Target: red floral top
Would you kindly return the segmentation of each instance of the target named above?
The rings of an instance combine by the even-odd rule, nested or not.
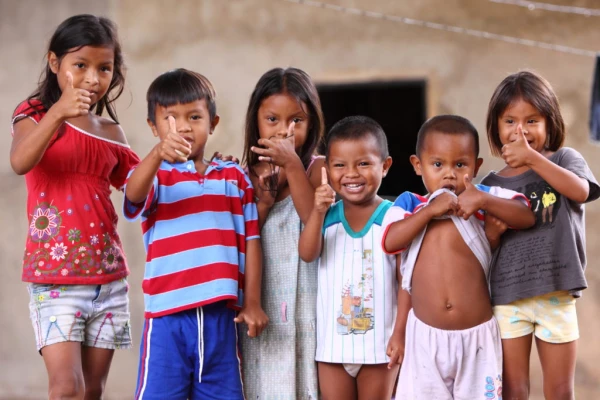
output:
[[[118,218],[110,198],[110,184],[121,191],[130,169],[139,163],[139,158],[127,145],[93,135],[65,122],[57,132],[39,163],[25,175],[28,195],[27,206],[29,226],[25,249],[22,278],[25,282],[64,284],[104,284],[127,276],[129,272],[116,229]],[[38,110],[39,115],[25,102],[21,103],[14,113],[12,123],[27,117],[38,123],[46,112],[40,102],[33,100],[32,105]]]

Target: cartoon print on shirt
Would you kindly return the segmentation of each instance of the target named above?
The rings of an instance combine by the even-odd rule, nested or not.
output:
[[[517,188],[517,191],[523,193],[530,200],[531,209],[534,213],[536,218],[536,228],[545,227],[552,227],[561,204],[561,197],[557,191],[544,181],[538,181],[527,185],[523,188]]]

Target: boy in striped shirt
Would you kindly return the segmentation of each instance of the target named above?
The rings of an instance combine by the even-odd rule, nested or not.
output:
[[[161,74],[151,85],[147,94],[149,127],[160,141],[130,174],[125,191],[124,215],[131,220],[141,216],[144,241],[147,253],[143,290],[145,299],[145,323],[142,337],[136,399],[243,399],[237,343],[236,321],[246,323],[250,337],[259,335],[269,321],[260,304],[261,262],[262,258],[254,193],[250,180],[236,163],[204,159],[205,144],[219,121],[216,110],[214,89],[208,79],[197,73],[182,68]]]

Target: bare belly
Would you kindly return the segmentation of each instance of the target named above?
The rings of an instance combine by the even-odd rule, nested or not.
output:
[[[464,241],[451,219],[431,221],[429,225],[417,259],[412,278],[412,303],[415,314],[421,321],[436,328],[448,330],[460,330],[470,328],[492,319],[492,311],[489,293],[483,270],[480,263]]]

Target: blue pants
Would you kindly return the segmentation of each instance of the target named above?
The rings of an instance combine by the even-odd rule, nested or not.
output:
[[[225,301],[160,317],[145,320],[140,349],[140,359],[135,399],[154,400],[182,400],[211,399],[234,400],[244,399],[237,342],[237,328],[234,322],[235,311],[227,307]]]

